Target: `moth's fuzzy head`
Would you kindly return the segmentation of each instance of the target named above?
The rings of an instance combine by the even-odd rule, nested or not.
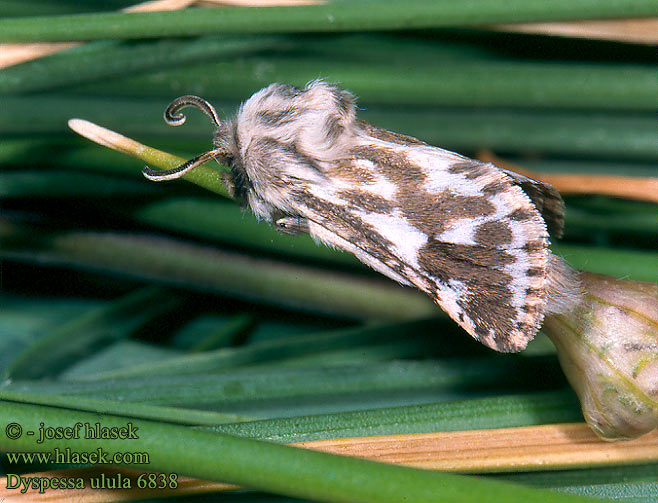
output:
[[[232,170],[237,193],[243,196],[248,204],[257,215],[271,222],[274,213],[293,214],[290,203],[296,192],[303,191],[307,183],[317,183],[322,181],[326,165],[344,156],[355,128],[355,100],[351,94],[321,81],[313,81],[302,89],[290,85],[275,83],[257,92],[241,106],[234,120],[218,127],[215,137],[215,144],[229,152],[232,159]]]

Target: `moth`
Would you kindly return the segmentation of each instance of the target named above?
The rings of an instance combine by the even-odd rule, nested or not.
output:
[[[449,316],[478,341],[500,352],[522,351],[540,328],[544,315],[550,310],[552,256],[549,250],[549,233],[560,236],[563,225],[563,202],[558,192],[550,185],[428,144],[417,139],[385,130],[356,118],[355,96],[323,81],[315,81],[302,88],[276,82],[259,91],[241,105],[233,121],[222,121],[213,107],[203,99],[188,95],[177,98],[165,109],[165,122],[178,126],[186,121],[181,109],[192,105],[207,114],[215,124],[214,148],[167,172],[144,168],[146,178],[156,181],[175,179],[211,159],[219,159],[231,167],[229,178],[234,196],[258,216],[286,234],[308,233],[317,241],[353,253],[363,263],[403,285],[416,287],[431,297]]]

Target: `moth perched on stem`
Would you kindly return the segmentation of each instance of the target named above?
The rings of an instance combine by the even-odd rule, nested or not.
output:
[[[165,111],[165,122],[176,126],[186,121],[180,110],[189,105],[200,109],[212,119],[217,128],[214,138],[215,148],[168,172],[144,168],[144,176],[155,181],[175,179],[213,158],[224,159],[231,167],[230,180],[235,197],[261,218],[287,233],[307,233],[325,244],[351,252],[365,264],[404,285],[417,287],[435,300],[460,326],[482,343],[500,352],[522,351],[541,326],[545,313],[561,310],[560,301],[572,288],[561,274],[561,262],[549,252],[549,231],[559,237],[563,223],[563,203],[557,191],[547,184],[427,144],[414,138],[381,129],[356,118],[355,99],[350,93],[317,80],[302,89],[283,84],[273,84],[255,94],[241,106],[233,122],[222,122],[211,105],[197,96],[183,96],[173,101]]]

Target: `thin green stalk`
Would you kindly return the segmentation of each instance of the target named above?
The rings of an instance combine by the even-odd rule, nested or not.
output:
[[[132,156],[160,169],[167,169],[174,168],[182,164],[184,160],[169,153],[146,146],[122,135],[82,119],[69,119],[68,123],[69,127],[81,135],[104,146]],[[222,174],[219,170],[211,168],[208,162],[183,175],[186,180],[205,188],[223,197],[231,197],[227,188]]]
[[[256,258],[162,237],[129,233],[107,232],[81,232],[73,231],[39,236],[39,241],[35,242],[36,236],[28,237],[8,231],[4,238],[0,228],[0,256],[79,267],[183,286],[191,289],[219,292],[240,298],[292,308],[358,319],[398,320],[437,316],[441,311],[429,299],[415,290],[402,288],[390,281],[382,278],[366,278],[344,273]],[[655,281],[656,267],[656,255],[650,252],[603,249],[562,244],[553,248],[573,266],[594,272],[644,281]]]
[[[583,0],[576,2],[569,0],[512,0],[505,2],[490,0],[472,0],[457,2],[436,2],[432,0],[415,0],[402,3],[396,0],[380,0],[375,3],[368,1],[336,1],[323,5],[237,9],[187,9],[182,11],[143,13],[113,13],[7,19],[0,21],[0,40],[10,42],[86,40],[113,38],[143,38],[185,36],[210,34],[366,31],[422,28],[446,26],[474,26],[486,24],[630,17],[650,17],[658,14],[655,2],[650,0]]]
[[[88,439],[52,440],[39,444],[36,436],[23,435],[13,441],[0,435],[0,451],[42,451],[51,452],[55,449],[90,452],[100,448],[110,456],[119,451],[146,452],[149,458],[149,465],[131,465],[136,468],[185,475],[207,480],[222,481],[275,493],[330,502],[373,502],[382,503],[402,501],[468,503],[479,500],[508,501],[542,501],[546,503],[593,502],[591,499],[482,479],[376,463],[355,458],[349,458],[206,431],[144,420],[131,421],[138,437],[117,444],[116,440]],[[100,416],[76,411],[2,401],[3,423],[12,422],[19,424],[24,431],[39,431],[40,424],[75,427],[76,423],[100,423],[105,427],[126,427],[126,418],[108,415]]]

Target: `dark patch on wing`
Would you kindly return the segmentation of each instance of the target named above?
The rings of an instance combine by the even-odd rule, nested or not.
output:
[[[508,223],[503,221],[489,221],[481,224],[476,230],[474,240],[476,243],[487,246],[499,246],[509,244],[513,241],[513,233]]]
[[[405,146],[422,145],[426,145],[428,144],[413,137],[389,131],[385,129],[374,126],[362,120],[357,119],[356,122],[360,129],[368,135],[376,139],[401,145]]]
[[[536,215],[532,208],[518,208],[512,212],[508,215],[511,220],[523,222],[521,221],[529,221],[534,219]]]
[[[370,193],[356,189],[339,191],[338,196],[345,200],[352,207],[369,212],[385,214],[391,213],[394,208],[386,198]]]
[[[546,248],[547,244],[545,240],[541,239],[536,239],[531,241],[526,242],[520,249],[531,253],[538,252]]]
[[[392,148],[385,148],[372,145],[362,145],[352,148],[350,153],[354,158],[370,160],[376,165],[376,169],[380,172],[389,180],[395,184],[400,188],[405,187],[415,190],[420,190],[420,186],[426,181],[426,175],[424,169],[411,162],[404,153]]]
[[[376,177],[370,170],[363,166],[359,165],[355,162],[351,160],[342,160],[335,163],[333,163],[326,173],[327,176],[332,179],[339,179],[339,180],[360,185],[365,184],[367,185],[376,183]]]
[[[531,277],[543,276],[545,274],[545,270],[543,268],[539,267],[529,267],[526,271],[526,276]]]
[[[482,192],[489,195],[497,195],[506,192],[509,188],[509,182],[503,178],[501,178],[489,183],[484,188],[483,186]]]
[[[449,190],[436,194],[431,194],[425,191],[407,190],[405,186],[396,196],[395,201],[403,214],[413,226],[432,237],[448,229],[460,219],[486,216],[495,212],[495,207],[486,196],[465,196],[457,195]]]
[[[508,273],[494,268],[517,262],[515,256],[506,251],[478,245],[468,245],[442,242],[437,240],[431,240],[420,249],[418,256],[419,265],[432,276],[447,284],[450,279],[454,279],[462,281],[475,281],[486,284],[507,284],[511,282],[512,278]]]
[[[473,180],[490,173],[491,166],[475,160],[465,159],[464,161],[451,164],[448,168],[447,171],[452,174],[461,174],[468,179]]]

